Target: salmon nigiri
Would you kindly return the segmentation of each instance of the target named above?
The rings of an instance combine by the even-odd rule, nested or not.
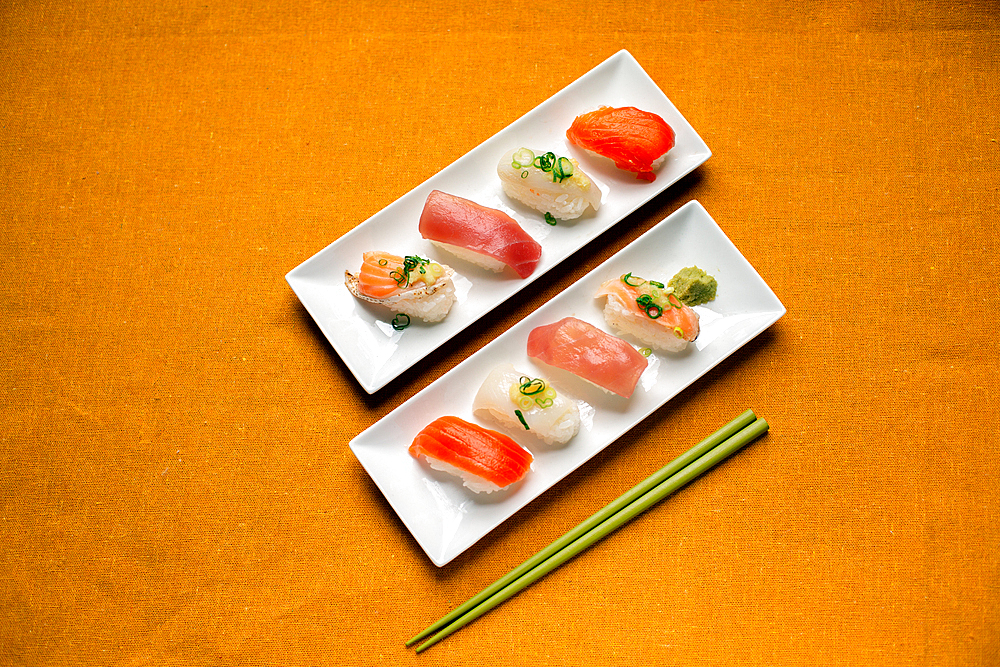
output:
[[[429,322],[439,321],[446,316],[456,299],[453,280],[454,270],[447,266],[416,256],[401,257],[382,251],[363,252],[361,268],[357,275],[345,270],[345,283],[349,291],[357,298],[385,306],[399,313],[420,318]]]
[[[424,238],[461,258],[493,271],[500,272],[508,265],[522,278],[528,277],[535,270],[541,255],[541,245],[523,230],[514,219],[502,212],[434,189],[428,196],[419,221],[419,231]]]
[[[533,456],[508,436],[479,426],[454,416],[445,416],[436,419],[420,431],[414,439],[408,451],[415,458],[425,457],[431,467],[462,477],[465,486],[476,492],[490,493],[507,487],[521,479],[531,467]]]
[[[527,343],[527,355],[545,363],[570,372],[606,390],[627,398],[632,395],[639,378],[648,365],[647,359],[629,343],[603,331],[588,323],[573,317],[567,317],[555,323],[538,327],[530,332]]]
[[[659,282],[639,278],[628,273],[618,278],[608,280],[601,285],[595,296],[607,298],[603,314],[608,324],[619,333],[631,335],[648,346],[674,352],[683,350],[689,342],[694,341],[699,333],[699,315]]]
[[[636,173],[638,179],[651,182],[655,180],[654,171],[662,164],[668,151],[675,145],[675,132],[659,115],[632,107],[617,108],[602,106],[597,110],[577,116],[565,134],[570,142],[612,160],[619,169]]]

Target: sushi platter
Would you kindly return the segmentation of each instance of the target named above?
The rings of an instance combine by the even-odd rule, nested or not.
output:
[[[696,380],[773,324],[786,312],[784,306],[699,202],[688,202],[649,231],[353,439],[349,447],[432,562],[440,567],[448,563],[508,518],[630,430]],[[594,296],[603,283],[629,272],[664,281],[682,268],[697,265],[718,279],[718,296],[710,302],[695,307],[701,322],[700,335],[681,352],[652,352],[630,398],[608,393],[569,374],[559,375],[527,355],[526,344],[532,330],[571,316],[613,334],[602,315],[602,301]],[[434,470],[408,452],[407,445],[433,418],[449,415],[504,432],[534,455],[530,471],[518,482],[493,494],[474,493],[452,475]],[[509,363],[530,377],[548,375],[560,393],[571,396],[578,403],[581,423],[578,433],[565,444],[548,447],[523,430],[500,427],[473,414],[472,398],[490,373],[499,363]]]
[[[286,274],[286,281],[364,390],[374,393],[412,366],[706,161],[712,153],[703,140],[628,52],[620,51],[531,111]],[[418,221],[429,194],[437,189],[507,214],[542,247],[534,271],[526,279],[510,272],[493,273],[467,263],[454,260],[418,232]],[[354,297],[345,283],[345,270],[356,271],[365,252],[376,251],[422,257],[454,266],[454,305],[444,318],[434,323],[416,321],[402,329],[393,326],[395,312]],[[608,160],[590,154],[567,140],[566,130],[579,114],[607,105],[633,105],[659,115],[672,127],[676,140],[651,183],[619,169]],[[568,221],[547,224],[542,215],[505,194],[496,169],[501,156],[519,146],[534,146],[570,158],[587,174],[600,195],[599,208]]]

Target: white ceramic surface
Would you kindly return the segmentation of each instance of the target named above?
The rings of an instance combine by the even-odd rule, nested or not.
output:
[[[621,51],[449,166],[349,232],[285,275],[288,283],[362,387],[369,393],[377,391],[431,352],[707,160],[712,154],[705,143],[628,52]],[[543,246],[542,258],[533,275],[521,280],[510,269],[498,275],[453,258],[421,237],[416,226],[427,195],[435,188],[506,212]],[[401,255],[417,255],[453,266],[460,274],[456,281],[459,300],[444,320],[430,325],[417,320],[402,332],[392,330],[393,311],[354,299],[344,285],[344,270],[357,271],[364,251],[382,250]],[[495,169],[505,151],[522,146],[573,156],[600,187],[604,198],[599,212],[553,226],[546,225],[542,215],[505,196]],[[592,157],[568,142],[564,133],[576,116],[601,106],[635,106],[661,115],[675,130],[676,142],[652,184],[636,179],[633,174],[619,171],[607,159]]]
[[[431,560],[438,566],[446,564],[532,500],[595,455],[780,318],[786,312],[780,301],[700,204],[692,201],[427,387],[351,441],[350,448]],[[701,334],[684,352],[674,354],[654,352],[634,394],[628,400],[602,391],[567,373],[556,375],[532,361],[526,354],[526,340],[531,329],[572,315],[613,333],[602,318],[603,300],[592,297],[601,283],[630,271],[637,276],[666,283],[679,269],[695,264],[718,279],[717,299],[696,309],[700,316]],[[407,453],[412,438],[434,418],[450,414],[507,433],[535,454],[533,470],[514,486],[492,495],[474,494],[453,477],[433,470]],[[527,375],[548,377],[559,390],[579,400],[586,420],[579,434],[563,447],[550,448],[523,430],[508,430],[472,416],[472,398],[491,368],[505,361]]]

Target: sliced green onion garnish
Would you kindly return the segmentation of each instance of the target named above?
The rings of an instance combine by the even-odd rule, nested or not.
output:
[[[514,410],[515,414],[518,418],[522,425],[524,426],[525,430],[530,430],[528,425],[525,420],[523,415],[520,410]]]
[[[403,313],[398,313],[393,319],[391,323],[393,329],[397,331],[401,331],[409,326],[411,322],[410,318],[407,314]]]
[[[559,157],[555,162],[553,166],[553,180],[561,181],[572,176],[574,172],[573,164],[568,157]]]
[[[534,153],[529,149],[522,147],[513,154],[512,159],[512,166],[516,169],[520,169],[525,166],[530,166],[533,162],[535,158]]]
[[[666,299],[669,305],[677,309],[682,309],[684,305],[679,299],[678,297],[673,294],[668,294]]]
[[[643,279],[636,277],[632,276],[631,271],[621,277],[622,282],[629,286],[634,287],[638,287],[645,283]],[[638,282],[630,282],[630,280],[636,281]]]
[[[659,282],[650,280],[649,283],[655,287],[662,289],[666,286],[665,285]]]
[[[521,393],[527,396],[532,396],[544,392],[547,386],[544,380],[540,378],[533,379],[522,376],[520,379],[520,384],[519,388]]]
[[[545,212],[544,218],[546,223],[553,226],[557,225],[557,219],[549,212]]]
[[[389,262],[385,259],[381,259],[378,261],[378,265],[381,266],[386,266],[388,263]]]
[[[553,170],[553,164],[556,160],[555,154],[550,151],[535,158],[532,165],[546,172]]]
[[[648,357],[652,354],[652,350],[650,348],[646,347],[639,350],[639,351],[644,357]]]
[[[662,314],[662,310],[659,306],[654,303],[649,305],[645,309],[646,315],[652,319],[658,319]]]
[[[673,330],[674,334],[679,338],[683,338],[684,334],[683,330],[680,326],[676,326]]]

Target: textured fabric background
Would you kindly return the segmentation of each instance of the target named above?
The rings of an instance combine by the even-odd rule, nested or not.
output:
[[[390,10],[380,3],[7,0],[0,13],[0,665],[21,665],[968,665],[1000,665],[1000,510],[997,389],[997,238],[1000,179],[1000,12],[995,1],[759,2],[411,3]],[[690,199],[699,199],[787,306],[785,318],[442,570],[430,563],[346,446],[350,439]],[[629,50],[713,149],[713,158],[523,295],[374,396],[364,394],[286,284],[284,274],[622,48]],[[737,457],[458,634],[418,657],[402,642],[747,407],[769,420],[772,432]]]

